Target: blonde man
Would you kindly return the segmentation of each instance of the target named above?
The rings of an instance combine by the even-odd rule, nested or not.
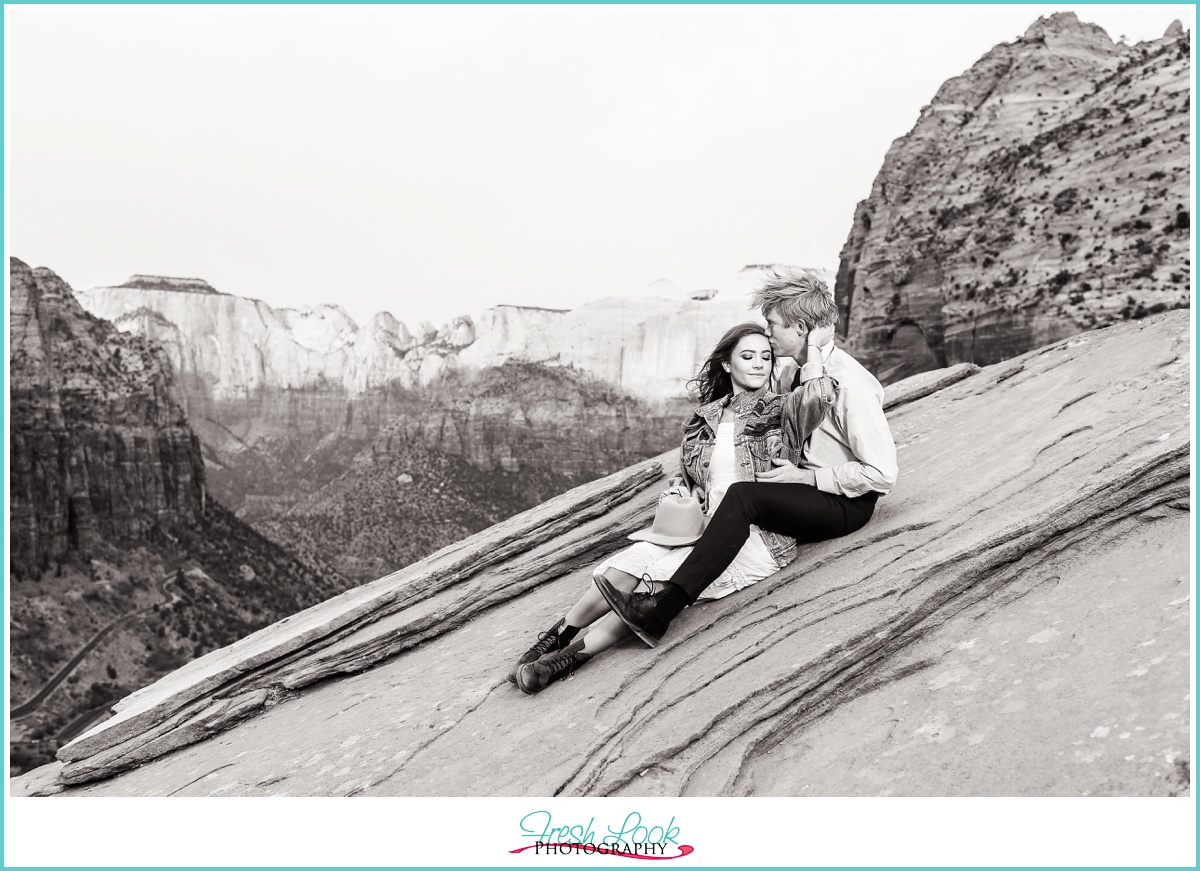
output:
[[[757,476],[756,481],[731,484],[722,503],[687,559],[658,593],[623,593],[599,576],[595,583],[616,614],[650,647],[656,646],[670,624],[730,564],[750,535],[751,525],[797,539],[798,544],[827,540],[857,531],[871,519],[877,499],[892,490],[898,474],[895,445],[882,409],[883,389],[875,377],[832,341],[838,316],[836,305],[824,281],[808,271],[774,271],[754,296],[753,305],[763,311],[773,352],[804,362],[791,387],[826,373],[839,385],[834,405],[806,442],[797,463],[774,459],[775,468]]]

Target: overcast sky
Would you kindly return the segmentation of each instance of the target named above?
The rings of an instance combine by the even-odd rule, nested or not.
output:
[[[1176,17],[1192,29],[1192,6],[766,6],[543,6],[378,6],[4,7],[8,252],[33,266],[48,265],[76,288],[115,284],[138,272],[204,278],[220,290],[283,305],[339,303],[360,323],[381,309],[412,325],[505,303],[569,308],[599,296],[631,293],[662,277],[685,289],[720,287],[747,263],[782,262],[835,268],[857,202],[866,197],[891,141],[907,132],[943,82],[967,69],[994,45],[1017,38],[1040,15],[1067,9],[1132,42],[1159,37]]]

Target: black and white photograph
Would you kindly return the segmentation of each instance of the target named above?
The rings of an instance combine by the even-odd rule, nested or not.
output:
[[[511,799],[534,815],[547,800],[604,799],[613,819],[639,807],[646,825],[610,838],[614,857],[729,864],[706,840],[699,809],[828,808],[827,799],[878,799],[870,813],[913,807],[909,799],[1065,799],[1144,798],[1192,826],[1154,849],[1194,848],[1193,753],[1192,5],[147,5],[5,5],[7,715],[9,811],[86,815],[108,797]],[[487,863],[581,863],[533,854],[538,843],[586,844],[583,828],[516,822]],[[21,863],[81,862],[68,844],[22,847]],[[1003,852],[949,859],[957,864],[1018,862]],[[811,864],[812,858],[763,855],[749,864]],[[152,803],[172,819],[184,804]]]

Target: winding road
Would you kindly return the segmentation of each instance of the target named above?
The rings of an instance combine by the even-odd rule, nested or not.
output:
[[[118,617],[103,627],[61,668],[45,683],[37,693],[25,702],[10,709],[10,719],[19,719],[35,712],[49,696],[71,673],[90,652],[119,624],[123,621],[153,609],[156,605],[151,605],[127,613]],[[183,599],[178,594],[167,590],[167,586],[175,580],[173,573],[163,577],[157,584],[159,591],[164,597],[164,602],[155,604],[172,605]]]

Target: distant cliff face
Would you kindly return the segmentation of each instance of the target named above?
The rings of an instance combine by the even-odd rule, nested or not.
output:
[[[391,421],[404,420],[405,431],[426,451],[455,458],[479,472],[539,471],[573,482],[662,449],[662,420],[676,418],[689,380],[716,339],[730,325],[757,317],[748,307],[748,294],[768,266],[744,267],[723,289],[682,292],[663,279],[634,295],[597,300],[570,311],[502,305],[485,311],[476,321],[464,314],[437,328],[425,322],[412,331],[389,313],[378,313],[361,329],[336,305],[290,310],[218,292],[201,280],[136,275],[122,286],[81,291],[83,305],[125,330],[160,341],[177,373],[185,411],[202,445],[213,492],[250,522],[274,519],[351,468],[351,462]],[[473,380],[510,362],[572,371],[612,388],[611,395],[593,391],[596,404],[584,409],[572,380],[540,381],[536,413],[520,405],[514,395],[477,401]],[[629,419],[638,398],[651,400],[651,416],[668,407],[661,420]],[[579,451],[572,433],[585,423],[593,443],[614,447]],[[545,490],[544,482],[528,490],[527,499]],[[464,416],[461,398],[469,399],[472,411]],[[640,454],[629,446],[648,439]]]
[[[686,384],[720,335],[730,326],[759,317],[749,308],[746,294],[737,292],[685,295],[660,281],[639,295],[598,299],[569,311],[555,313],[501,306],[482,313],[475,341],[458,352],[452,365],[468,372],[513,360],[557,366],[572,366],[631,395],[647,398],[680,398],[687,394]]]
[[[437,328],[425,321],[413,332],[388,312],[378,313],[361,329],[341,308],[331,305],[279,310],[259,301],[216,292],[202,280],[135,276],[123,285],[78,291],[80,302],[92,313],[163,344],[178,374],[189,403],[245,402],[270,391],[332,390],[355,396],[382,388],[418,389],[438,386],[447,375],[469,374],[512,360],[575,367],[634,396],[678,399],[705,353],[728,326],[757,316],[748,309],[747,291],[765,267],[745,267],[725,292],[711,290],[683,293],[666,281],[656,282],[639,294],[596,300],[571,311],[503,305],[486,310],[477,322],[464,314]]]
[[[17,771],[51,758],[59,745],[106,715],[109,703],[193,658],[342,590],[346,583],[332,572],[301,563],[205,495],[206,477],[200,443],[184,417],[170,366],[159,345],[142,336],[125,334],[80,308],[70,288],[50,270],[10,260],[10,622],[13,743],[9,762]],[[80,656],[57,684],[53,675]]]
[[[244,399],[263,389],[289,390],[328,386],[358,393],[396,380],[411,387],[415,378],[402,356],[413,344],[404,327],[386,316],[376,318],[362,331],[343,310],[333,305],[294,309],[275,309],[260,301],[214,292],[200,294],[189,287],[169,285],[165,279],[151,284],[136,276],[124,286],[79,291],[80,303],[92,313],[115,323],[120,329],[141,334],[162,344],[190,397],[198,394],[215,400]]]
[[[47,269],[32,270],[16,258],[10,260],[11,522],[9,541],[13,570],[19,574],[48,567],[50,561],[71,551],[88,556],[100,540],[146,537],[157,526],[192,522],[201,510],[205,478],[199,442],[188,427],[173,389],[170,367],[158,348],[141,336],[124,334],[82,310],[64,281]]]
[[[850,343],[884,381],[960,361],[988,364],[1093,327],[1190,304],[1190,190],[1189,37],[1176,23],[1161,40],[1132,47],[1113,43],[1101,29],[1064,12],[1036,22],[1019,41],[997,46],[964,74],[945,83],[910,132],[892,145],[867,200],[859,204],[841,259],[835,290]]]

